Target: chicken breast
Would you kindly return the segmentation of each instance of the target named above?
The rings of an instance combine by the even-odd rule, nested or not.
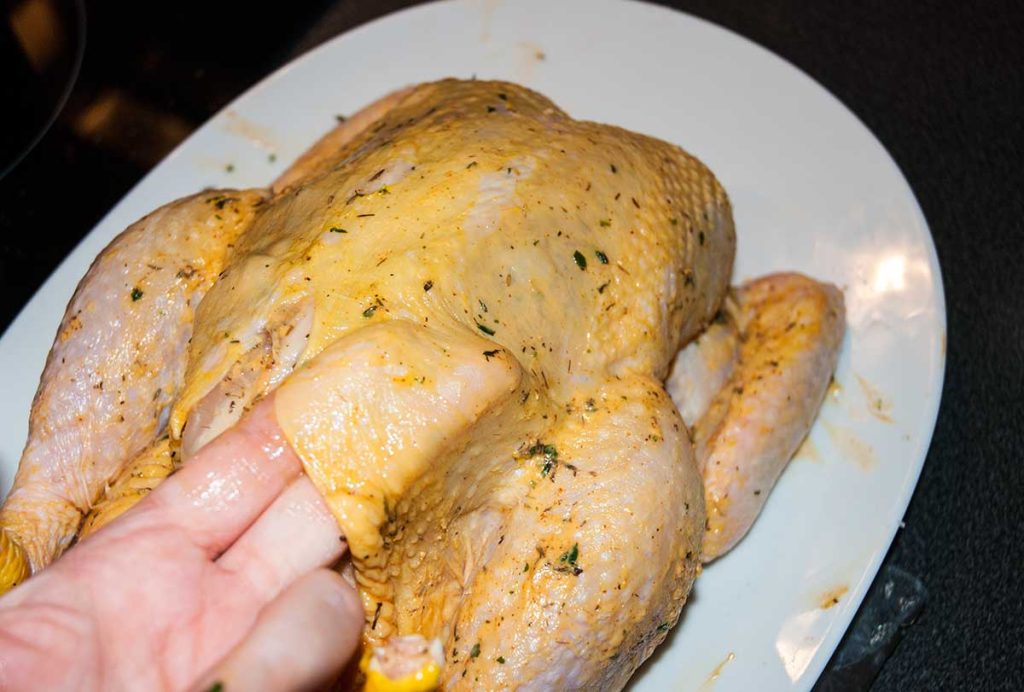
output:
[[[512,84],[451,81],[417,87],[374,124],[329,155],[267,204],[226,271],[199,308],[185,388],[171,414],[172,436],[189,429],[208,394],[289,315],[307,305],[313,317],[298,365],[332,354],[339,391],[333,416],[309,409],[297,379],[278,392],[278,417],[347,536],[366,606],[371,643],[402,633],[441,639],[450,655],[444,674],[447,687],[499,687],[531,679],[536,687],[621,686],[676,619],[697,569],[703,518],[700,483],[684,427],[660,382],[681,342],[699,333],[715,313],[728,285],[735,240],[727,198],[707,168],[674,146],[607,126],[573,121],[544,98]],[[470,366],[482,369],[467,381],[508,382],[448,423],[443,393],[465,389]],[[507,360],[509,377],[487,373]],[[386,394],[398,382],[403,394]]]

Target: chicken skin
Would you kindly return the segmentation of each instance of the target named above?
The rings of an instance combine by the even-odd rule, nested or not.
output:
[[[273,391],[276,420],[339,523],[366,608],[366,643],[440,642],[439,682],[446,689],[620,689],[676,622],[701,565],[741,538],[817,412],[842,336],[842,301],[838,292],[808,279],[769,279],[739,289],[734,316],[716,320],[726,301],[736,243],[729,198],[709,170],[676,146],[614,127],[573,120],[543,96],[509,83],[447,80],[399,91],[372,105],[311,149],[269,190],[209,192],[165,207],[115,240],[81,283],[53,348],[32,412],[30,436],[14,488],[0,514],[0,589],[47,565],[81,533],[99,529]],[[798,339],[777,322],[795,301],[806,308]],[[753,482],[761,492],[753,503],[739,501]]]

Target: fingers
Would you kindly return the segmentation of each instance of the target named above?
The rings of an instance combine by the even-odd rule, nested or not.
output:
[[[200,692],[211,689],[236,690],[292,690],[311,689],[326,682],[340,670],[353,654],[360,639],[364,618],[361,602],[354,589],[335,573],[321,568],[296,581],[264,608],[248,636],[238,645],[194,688]]]
[[[216,563],[224,570],[241,575],[252,584],[263,598],[268,601],[274,597],[289,584],[313,569],[333,563],[341,556],[346,547],[335,520],[309,479],[301,475],[283,492],[259,518]]]
[[[132,520],[138,522],[152,521],[170,525],[186,534],[190,541],[213,557],[232,544],[300,473],[301,465],[282,434],[274,416],[273,395],[260,403],[235,426],[204,447],[183,469],[163,483],[140,504]]]

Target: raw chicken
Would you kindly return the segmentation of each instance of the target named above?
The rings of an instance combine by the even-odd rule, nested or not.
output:
[[[742,537],[818,408],[843,331],[841,296],[809,280],[768,280],[785,302],[806,288],[809,325],[798,343],[774,330],[778,317],[755,284],[739,292],[740,330],[703,340],[680,356],[672,394],[697,427],[697,459],[686,426],[663,384],[678,351],[707,328],[724,303],[736,247],[731,212],[725,192],[703,164],[673,145],[606,125],[572,120],[543,96],[509,83],[448,80],[390,94],[326,137],[268,191],[214,191],[165,207],[118,238],[90,270],[68,310],[33,407],[29,442],[12,492],[0,514],[0,587],[43,567],[72,541],[86,512],[85,532],[101,527],[272,390],[279,424],[337,518],[347,542],[367,613],[366,642],[441,642],[444,688],[619,689],[675,624],[700,565]],[[752,511],[734,500],[750,477],[761,491]],[[768,358],[783,375],[759,387]],[[785,391],[799,399],[793,414]]]

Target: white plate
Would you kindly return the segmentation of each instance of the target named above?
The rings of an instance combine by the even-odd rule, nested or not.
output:
[[[844,287],[850,324],[837,375],[839,387],[829,398],[807,446],[787,470],[747,540],[701,575],[679,627],[634,680],[635,692],[672,689],[809,689],[833,652],[889,546],[917,480],[935,423],[944,370],[945,311],[935,251],[923,215],[899,170],[873,135],[830,94],[788,63],[736,35],[689,16],[650,5],[612,0],[486,0],[431,4],[396,14],[344,34],[273,74],[212,119],[168,157],[110,212],[38,292],[0,341],[0,377],[5,391],[0,404],[0,490],[8,487],[20,453],[37,378],[67,300],[93,257],[121,229],[158,205],[206,186],[262,186],[334,123],[334,114],[349,113],[397,86],[449,76],[509,79],[540,90],[574,116],[612,123],[678,143],[710,165],[732,197],[738,232],[737,280],[780,269],[796,269]]]

